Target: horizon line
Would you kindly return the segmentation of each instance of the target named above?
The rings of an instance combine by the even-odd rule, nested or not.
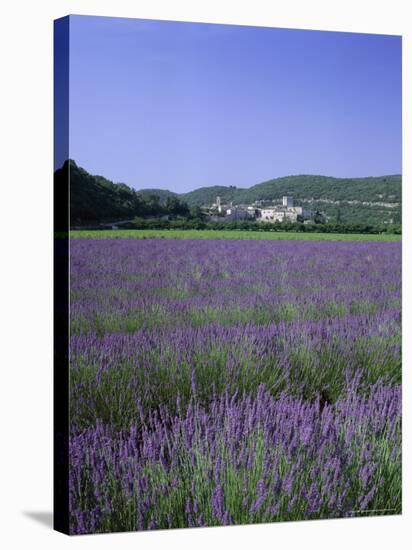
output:
[[[229,184],[225,185],[221,184],[205,185],[188,190],[190,191],[180,192],[171,191],[170,188],[158,187],[144,187],[138,188],[131,184],[120,181],[111,180],[108,177],[98,173],[93,174],[82,166],[80,166],[74,159],[70,158],[65,160],[61,167],[59,169],[63,168],[64,164],[67,162],[72,162],[79,168],[84,170],[94,177],[102,177],[115,184],[127,185],[127,186],[136,191],[144,191],[151,190],[168,191],[177,195],[182,195],[196,191],[196,190],[215,187],[224,187],[228,189],[232,188],[240,190],[247,190],[257,185],[258,185],[281,179],[303,177],[316,177],[340,180],[356,180],[376,178],[394,177],[398,176],[402,178],[402,173],[383,174],[376,176],[368,175],[370,176],[358,176],[348,177],[334,176],[322,174],[298,173],[285,175],[267,179],[254,183],[247,187],[243,187]]]

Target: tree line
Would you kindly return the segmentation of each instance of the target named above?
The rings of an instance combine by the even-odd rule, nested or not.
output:
[[[137,218],[127,226],[131,229],[189,229],[200,230],[204,229],[213,230],[234,230],[282,232],[323,233],[354,234],[396,234],[400,235],[402,231],[401,225],[395,224],[388,224],[377,226],[361,224],[323,223],[305,224],[297,222],[286,222],[264,223],[251,220],[233,221],[210,221],[206,219],[193,216],[185,219],[147,219]]]
[[[115,183],[101,176],[93,176],[70,159],[69,172],[66,165],[55,172],[55,191],[67,189],[67,173],[70,172],[70,221],[71,227],[99,226],[103,224],[122,222],[122,227],[146,228],[219,229],[235,230],[242,229],[253,231],[287,231],[310,232],[351,233],[401,233],[400,212],[391,213],[393,224],[375,223],[384,219],[379,211],[371,216],[368,207],[357,205],[355,209],[359,215],[353,220],[347,219],[340,207],[334,212],[327,213],[332,219],[330,223],[309,224],[284,222],[277,224],[264,224],[252,220],[246,221],[209,221],[200,206],[190,202],[190,193],[180,196],[172,194],[160,196],[149,191],[139,192],[122,183]],[[400,176],[384,178],[371,178],[365,181],[371,186],[379,183],[388,185]],[[304,177],[307,185],[325,178]],[[191,193],[194,194],[210,189],[215,193],[217,188],[205,188]],[[289,183],[297,178],[282,178]],[[273,182],[268,182],[255,187],[264,187]],[[236,188],[230,188],[230,192],[236,192]],[[281,183],[282,179],[274,181]],[[125,219],[129,224],[124,224]]]

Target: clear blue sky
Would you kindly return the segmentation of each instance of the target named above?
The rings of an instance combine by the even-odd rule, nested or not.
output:
[[[70,157],[90,172],[138,188],[157,187],[182,192],[208,185],[232,185],[247,187],[267,179],[294,174],[315,174],[350,177],[401,173],[401,38],[394,36],[308,31],[81,16],[70,16]]]

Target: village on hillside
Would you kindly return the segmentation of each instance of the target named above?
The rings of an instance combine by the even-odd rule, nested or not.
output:
[[[285,222],[300,222],[305,224],[324,223],[328,221],[327,217],[322,213],[318,211],[314,212],[299,206],[294,206],[294,200],[292,196],[283,196],[281,204],[273,200],[271,205],[264,205],[265,201],[257,201],[249,205],[234,205],[231,201],[228,205],[222,203],[221,197],[217,196],[216,201],[210,208],[205,209],[211,221],[222,221],[222,218],[227,221],[253,220],[266,223]]]

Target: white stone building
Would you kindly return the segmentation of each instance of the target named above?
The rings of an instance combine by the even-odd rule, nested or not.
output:
[[[226,211],[226,215],[225,219],[230,221],[235,220],[247,220],[254,219],[256,216],[255,209],[249,207],[233,206],[232,203]]]
[[[311,217],[312,213],[303,209],[301,206],[294,206],[293,197],[287,196],[283,196],[282,205],[267,207],[261,209],[261,221],[270,223],[287,221],[294,222],[298,221],[298,217],[302,221]]]

